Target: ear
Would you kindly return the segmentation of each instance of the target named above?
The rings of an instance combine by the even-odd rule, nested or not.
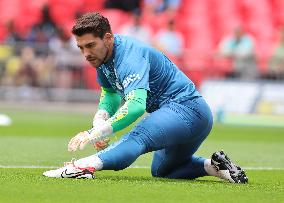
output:
[[[113,37],[113,35],[112,34],[107,32],[108,33],[105,33],[103,40],[105,44],[109,44],[111,41]]]

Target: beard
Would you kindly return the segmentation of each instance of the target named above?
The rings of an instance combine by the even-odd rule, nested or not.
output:
[[[85,59],[92,65],[92,66],[96,68],[107,62],[109,53],[109,49],[106,45],[105,47],[106,48],[105,51],[106,49],[104,56],[99,58],[99,57],[90,56]]]

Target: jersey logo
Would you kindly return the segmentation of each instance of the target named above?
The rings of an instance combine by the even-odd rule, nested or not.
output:
[[[123,82],[123,87],[125,88],[132,82],[138,80],[142,79],[141,78],[139,74],[132,74],[128,76]]]
[[[122,90],[123,89],[119,83],[120,82],[116,81],[116,87],[120,90]]]

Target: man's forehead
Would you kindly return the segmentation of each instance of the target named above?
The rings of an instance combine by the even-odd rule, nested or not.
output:
[[[99,37],[95,37],[91,34],[85,34],[81,36],[76,36],[75,34],[75,38],[78,46],[83,46],[87,44],[95,42],[101,39]]]

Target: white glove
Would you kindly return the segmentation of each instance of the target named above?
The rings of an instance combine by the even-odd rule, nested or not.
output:
[[[108,118],[109,120],[109,113],[106,111],[102,109],[98,110],[93,119],[93,126],[94,128],[101,125],[102,123],[103,122],[107,120]]]
[[[68,151],[76,151],[79,147],[82,150],[85,146],[86,144],[90,142],[90,137],[91,139],[90,133],[89,135],[88,131],[84,131],[79,133],[69,141],[68,146]]]
[[[106,120],[109,119],[109,113],[106,111],[102,109],[99,109],[95,115],[93,119],[93,124],[92,122],[93,128],[95,128],[99,126],[103,125]],[[93,144],[94,148],[98,151],[100,151],[108,147],[109,145],[110,139],[108,138],[105,139],[100,141],[98,141]]]
[[[86,144],[91,143],[89,144],[95,145],[95,143],[104,139],[111,135],[113,131],[110,123],[106,121],[103,122],[102,125],[98,126],[87,131],[84,131],[79,133],[74,137],[71,139],[68,145],[68,151],[75,151],[79,148],[81,150],[83,150],[86,145]]]

